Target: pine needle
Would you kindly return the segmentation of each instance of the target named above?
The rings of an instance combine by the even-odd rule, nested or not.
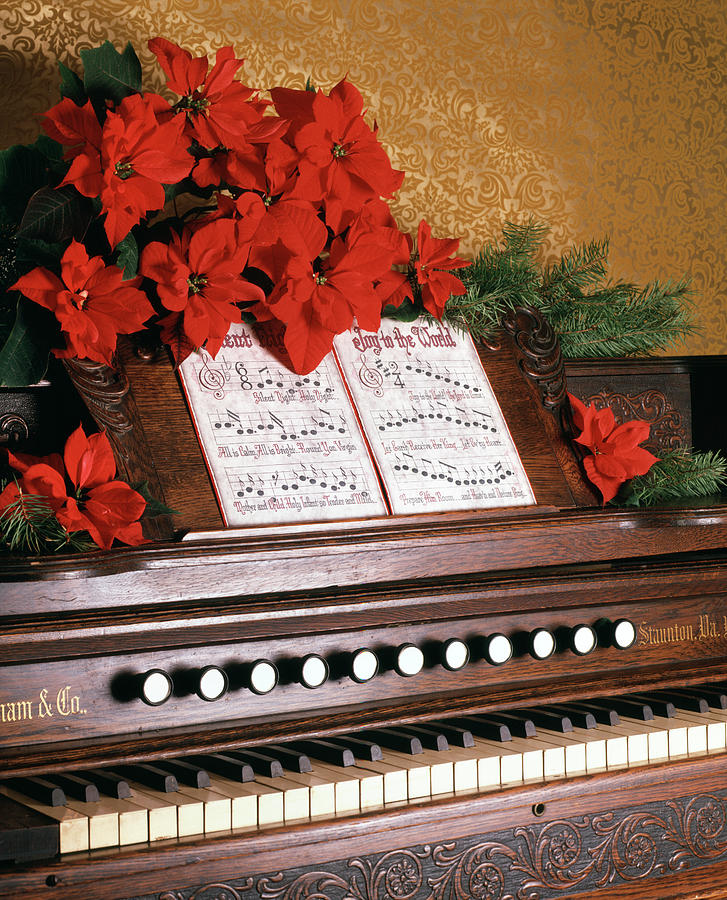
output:
[[[625,493],[618,498],[618,502],[630,506],[649,506],[668,501],[681,500],[691,497],[703,497],[719,493],[727,483],[727,460],[718,451],[696,452],[686,449],[680,449],[667,452],[654,464],[646,475],[634,477],[626,486]]]
[[[16,499],[0,513],[0,539],[11,552],[35,555],[40,555],[62,551],[84,551],[94,548],[94,543],[86,537],[84,532],[69,532],[58,522],[53,511],[45,497],[21,492]]]
[[[457,327],[468,328],[476,339],[490,339],[506,314],[518,306],[527,305],[540,310],[548,319],[560,339],[565,357],[646,356],[666,349],[695,330],[692,321],[691,294],[688,280],[653,282],[642,288],[628,283],[607,281],[609,240],[594,241],[565,250],[559,260],[540,269],[536,261],[549,230],[548,225],[531,220],[523,224],[505,223],[501,245],[490,243],[484,246],[469,267],[457,273],[468,290],[462,297],[451,297],[445,308],[445,318]]]

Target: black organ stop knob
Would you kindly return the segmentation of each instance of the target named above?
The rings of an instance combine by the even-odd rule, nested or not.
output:
[[[461,669],[469,662],[470,654],[469,648],[465,642],[459,639],[452,638],[448,640],[442,645],[441,652],[441,661],[443,666],[452,671],[456,671]]]
[[[401,645],[396,649],[394,659],[394,669],[400,675],[408,677],[418,674],[422,669],[424,665],[424,655],[421,649],[413,644],[406,643]]]
[[[603,619],[596,623],[596,629],[600,642],[606,647],[611,646],[618,649],[627,649],[635,643],[637,635],[636,628],[633,622],[627,619],[622,618],[614,621]]]
[[[200,671],[197,687],[197,693],[200,698],[207,701],[214,701],[219,699],[228,691],[228,678],[226,673],[220,668],[216,666],[207,666]]]
[[[571,629],[568,641],[572,652],[581,656],[586,655],[593,651],[597,644],[597,638],[595,630],[590,626],[586,624],[580,624],[575,626]]]
[[[268,660],[260,659],[253,663],[250,667],[248,678],[248,686],[251,691],[259,695],[263,695],[268,693],[273,690],[278,683],[279,678],[279,674],[275,665]]]
[[[147,704],[151,706],[158,706],[166,702],[172,694],[173,684],[171,677],[168,673],[160,669],[151,669],[141,676],[139,688],[140,698]]]
[[[556,641],[552,632],[544,628],[537,628],[528,634],[528,652],[534,658],[540,660],[546,659],[553,655],[556,649]]]
[[[375,653],[368,648],[362,648],[351,654],[349,669],[349,675],[355,682],[364,683],[375,677],[379,669],[379,662]]]
[[[303,658],[301,662],[299,679],[301,684],[306,687],[312,689],[318,688],[326,682],[329,676],[329,666],[325,659],[315,654],[310,654]]]
[[[509,638],[503,634],[499,633],[495,633],[484,639],[484,655],[486,660],[493,665],[501,665],[507,662],[513,656],[513,645]]]

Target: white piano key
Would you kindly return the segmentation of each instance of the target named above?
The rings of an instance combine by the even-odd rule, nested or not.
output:
[[[232,829],[232,804],[231,799],[209,788],[195,788],[187,786],[180,786],[178,794],[188,797],[193,801],[202,802],[204,818],[204,833],[208,834]]]
[[[0,786],[0,793],[58,822],[59,828],[59,851],[62,854],[89,850],[89,825],[87,816],[66,807],[51,807],[38,802],[4,786]]]

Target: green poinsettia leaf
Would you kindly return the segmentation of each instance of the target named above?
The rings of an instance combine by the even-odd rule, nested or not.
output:
[[[82,79],[74,72],[58,60],[58,66],[61,77],[60,93],[62,97],[70,99],[80,106],[84,105],[87,99],[87,96]]]
[[[0,152],[0,221],[15,225],[20,222],[30,197],[40,188],[57,182],[60,174],[57,169],[63,169],[62,158],[62,149],[58,143],[42,135],[33,146],[14,145]]]
[[[16,265],[18,277],[34,268],[42,266],[53,270],[57,270],[60,259],[68,245],[64,242],[49,242],[39,238],[33,238],[19,237],[16,243]]]
[[[116,266],[122,270],[124,280],[128,280],[133,278],[138,274],[139,250],[137,242],[131,231],[127,236],[117,244],[116,249],[118,253],[116,261]]]
[[[421,315],[423,310],[420,306],[413,303],[407,298],[397,307],[390,305],[385,306],[382,312],[382,317],[389,318],[404,322],[412,322]]]
[[[84,89],[96,108],[104,107],[104,102],[108,99],[118,103],[125,97],[142,91],[142,74],[140,62],[130,42],[121,54],[116,50],[111,42],[106,41],[100,47],[79,51],[84,67]]]
[[[22,297],[18,301],[15,322],[6,341],[0,350],[0,386],[17,387],[34,384],[41,380],[46,372],[52,336],[57,335],[57,323],[50,312]]]
[[[144,513],[145,516],[150,517],[165,515],[178,515],[177,511],[169,507],[164,503],[153,496],[148,481],[145,481],[131,485],[133,489],[139,493],[146,501],[146,507]]]
[[[74,189],[73,185],[66,185],[59,188],[44,187],[35,192],[30,199],[17,231],[18,237],[39,238],[50,242],[77,240],[83,237],[93,216],[91,204]]]

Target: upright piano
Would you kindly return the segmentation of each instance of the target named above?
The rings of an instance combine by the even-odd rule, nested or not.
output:
[[[73,375],[96,417],[114,438],[120,469],[131,478],[142,472],[178,516],[154,523],[153,541],[141,547],[38,559],[2,558],[0,586],[0,896],[11,898],[137,898],[145,900],[407,900],[724,897],[727,891],[727,507],[718,502],[647,509],[601,508],[582,476],[568,439],[563,364],[551,337],[523,311],[498,348],[481,352],[539,502],[533,507],[223,530],[182,399],[152,353],[127,353],[119,373],[86,370]]]

